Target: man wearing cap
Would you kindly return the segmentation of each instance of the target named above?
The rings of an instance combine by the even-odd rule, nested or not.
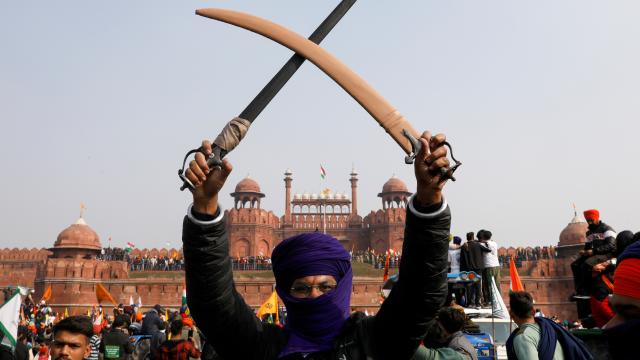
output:
[[[376,315],[369,317],[359,312],[350,317],[350,298],[352,291],[352,272],[349,252],[334,237],[318,232],[304,233],[285,239],[272,250],[272,266],[275,278],[275,290],[287,308],[287,321],[284,329],[272,324],[263,324],[246,304],[234,285],[224,213],[218,206],[218,194],[231,171],[231,164],[224,159],[221,167],[210,169],[206,162],[206,156],[212,154],[211,142],[203,141],[202,150],[190,164],[186,176],[194,184],[193,201],[184,220],[183,231],[187,301],[194,319],[220,356],[225,359],[264,360],[278,359],[289,360],[311,359],[316,360],[412,359],[425,334],[428,322],[433,319],[444,302],[447,292],[447,253],[450,229],[450,210],[441,192],[445,184],[441,169],[449,167],[444,135],[432,136],[426,131],[420,138],[422,146],[415,163],[417,190],[408,203],[403,252],[398,281]],[[423,359],[460,359],[460,355],[451,349],[424,349]]]

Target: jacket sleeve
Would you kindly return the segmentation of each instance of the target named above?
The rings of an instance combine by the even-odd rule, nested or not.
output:
[[[185,260],[185,274],[188,306],[197,325],[203,332],[218,354],[225,359],[258,359],[275,358],[282,344],[282,331],[274,325],[263,325],[236,290],[233,279],[231,261],[229,255],[228,237],[225,227],[225,220],[210,224],[196,224],[187,215],[183,223],[183,248]]]
[[[377,359],[411,359],[426,333],[428,320],[433,319],[445,300],[447,293],[447,258],[451,216],[446,201],[434,214],[414,214],[415,206],[408,206],[406,220],[402,257],[400,265],[398,281],[376,315],[373,335]]]

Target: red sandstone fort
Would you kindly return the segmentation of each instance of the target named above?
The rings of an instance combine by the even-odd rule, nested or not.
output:
[[[269,255],[275,245],[286,238],[299,233],[324,230],[335,237],[349,250],[366,250],[371,247],[378,253],[391,249],[401,250],[407,202],[411,194],[402,180],[394,176],[387,181],[378,195],[382,201],[382,208],[371,212],[363,218],[358,213],[357,172],[350,173],[351,195],[325,191],[320,194],[291,194],[292,172],[287,170],[285,174],[285,214],[280,217],[261,207],[261,199],[265,197],[256,181],[248,177],[238,183],[233,193],[234,207],[226,211],[227,225],[230,238],[230,255],[234,257]],[[0,287],[20,285],[35,288],[35,298],[39,299],[47,287],[52,287],[51,305],[58,310],[68,308],[71,313],[79,313],[96,304],[95,286],[101,282],[118,302],[127,303],[130,298],[141,298],[144,305],[150,306],[159,303],[172,307],[179,307],[183,288],[183,276],[169,278],[153,274],[144,278],[130,278],[128,263],[121,261],[104,261],[95,259],[102,249],[99,235],[81,218],[58,235],[53,247],[48,249],[0,249]],[[526,290],[533,294],[538,308],[548,315],[556,315],[563,319],[573,319],[577,317],[574,304],[567,300],[573,290],[570,263],[585,241],[586,223],[576,216],[560,233],[557,249],[558,257],[524,262],[519,272]],[[367,309],[375,312],[380,304],[382,278],[356,278],[353,282],[352,305],[353,309]],[[236,287],[250,305],[259,306],[272,292],[274,284],[273,278],[251,279],[235,278]],[[179,249],[135,249],[130,256],[168,256],[175,253],[181,253]],[[504,297],[508,293],[509,279],[504,268],[500,288]],[[500,254],[515,254],[515,248],[500,248]]]

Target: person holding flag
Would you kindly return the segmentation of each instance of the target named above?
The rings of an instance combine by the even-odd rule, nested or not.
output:
[[[427,323],[434,318],[447,296],[447,255],[451,218],[449,207],[441,193],[447,180],[441,176],[449,166],[444,135],[433,136],[426,131],[419,140],[422,146],[414,165],[417,187],[408,204],[404,243],[398,281],[376,315],[367,317],[361,312],[350,317],[350,297],[352,290],[352,272],[349,254],[337,239],[319,232],[300,234],[284,240],[272,250],[272,263],[277,293],[287,308],[287,322],[284,328],[262,323],[235,289],[229,252],[229,241],[222,209],[218,205],[218,196],[233,167],[224,159],[220,168],[209,168],[205,158],[212,153],[211,142],[205,141],[186,172],[186,177],[194,184],[193,199],[183,223],[183,243],[188,304],[194,319],[221,357],[227,359],[261,360],[282,359],[290,360],[307,358],[336,360],[341,359],[411,359],[420,348],[420,359],[461,359],[453,349],[427,349],[419,345],[427,330]]]

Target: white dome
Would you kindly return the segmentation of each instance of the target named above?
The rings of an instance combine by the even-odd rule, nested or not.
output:
[[[321,199],[325,199],[326,197],[327,196],[323,193],[321,193],[319,197]]]
[[[298,194],[294,194],[294,199],[298,200],[296,199],[301,199],[301,194],[297,193]]]
[[[318,199],[318,195],[314,193],[312,194],[311,195],[311,199]]]
[[[309,193],[306,193],[306,192],[302,195],[302,199],[306,200],[310,199],[310,197]]]

